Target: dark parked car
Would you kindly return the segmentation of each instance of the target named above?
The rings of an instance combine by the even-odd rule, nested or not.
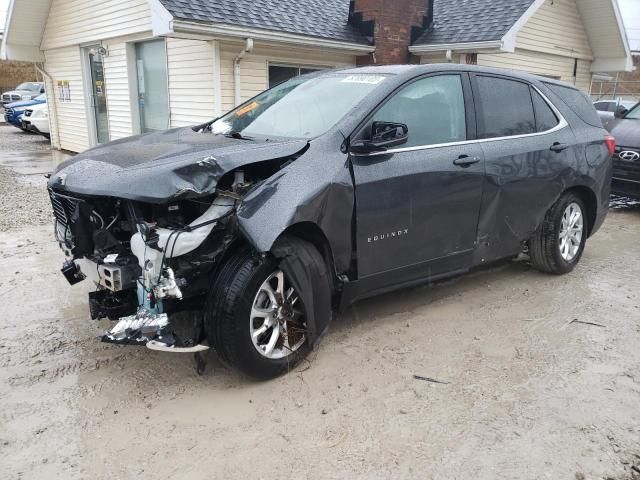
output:
[[[616,146],[613,162],[614,168],[612,190],[615,194],[632,197],[640,200],[640,103],[629,111],[622,115],[618,114],[616,119],[610,124],[610,132],[616,137],[618,146]]]
[[[598,230],[606,215],[610,193],[613,140],[603,128],[589,98],[571,86],[544,78],[461,65],[372,67],[317,73],[295,78],[266,91],[217,120],[191,128],[180,128],[117,141],[85,152],[61,165],[48,181],[55,217],[55,235],[68,258],[62,271],[72,284],[89,276],[99,287],[90,294],[91,315],[119,320],[102,340],[172,351],[196,351],[211,346],[223,361],[259,378],[271,378],[294,366],[326,332],[334,311],[360,299],[405,286],[448,277],[528,251],[533,265],[546,273],[569,273],[580,260],[587,238]],[[171,319],[178,310],[202,311],[193,342],[175,336]]]
[[[24,130],[21,119],[22,116],[30,106],[46,103],[46,94],[42,94],[32,100],[11,103],[5,106],[4,116],[6,122],[16,127]]]

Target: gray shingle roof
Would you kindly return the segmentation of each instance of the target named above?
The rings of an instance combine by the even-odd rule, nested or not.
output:
[[[347,23],[349,14],[349,0],[159,0],[174,17],[181,19],[242,26],[310,36],[359,44],[368,44],[368,40],[352,26]]]
[[[413,45],[481,42],[501,39],[534,2],[534,0],[434,0],[434,24],[415,41]]]

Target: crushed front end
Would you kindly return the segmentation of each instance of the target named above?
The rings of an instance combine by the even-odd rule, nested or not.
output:
[[[66,257],[62,272],[71,285],[87,279],[97,287],[88,295],[91,319],[109,318],[117,323],[103,335],[102,341],[118,344],[145,345],[152,349],[178,351],[197,351],[207,348],[201,345],[202,329],[196,324],[191,339],[175,335],[171,319],[173,314],[183,311],[201,311],[215,264],[237,238],[235,210],[239,201],[250,186],[242,171],[235,171],[225,184],[219,185],[214,194],[156,204],[105,196],[77,195],[50,184],[49,191],[55,217],[55,237]]]

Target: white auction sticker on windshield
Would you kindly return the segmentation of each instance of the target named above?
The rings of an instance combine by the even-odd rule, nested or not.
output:
[[[375,85],[383,81],[387,77],[377,75],[357,74],[355,75],[350,75],[341,81],[344,83],[355,83]]]

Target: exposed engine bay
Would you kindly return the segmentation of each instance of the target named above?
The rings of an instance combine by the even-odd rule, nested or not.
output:
[[[197,351],[207,348],[200,345],[197,333],[191,339],[181,338],[173,333],[169,315],[180,311],[201,308],[215,264],[238,236],[234,213],[239,202],[253,184],[261,179],[254,176],[245,176],[244,170],[239,169],[222,178],[214,195],[178,200],[163,204],[153,204],[119,198],[83,196],[58,191],[50,186],[49,191],[55,215],[55,236],[66,257],[62,271],[71,285],[87,279],[96,284],[96,290],[89,295],[91,319],[109,318],[118,322],[101,338],[104,342],[132,345],[145,345],[156,350]]]

